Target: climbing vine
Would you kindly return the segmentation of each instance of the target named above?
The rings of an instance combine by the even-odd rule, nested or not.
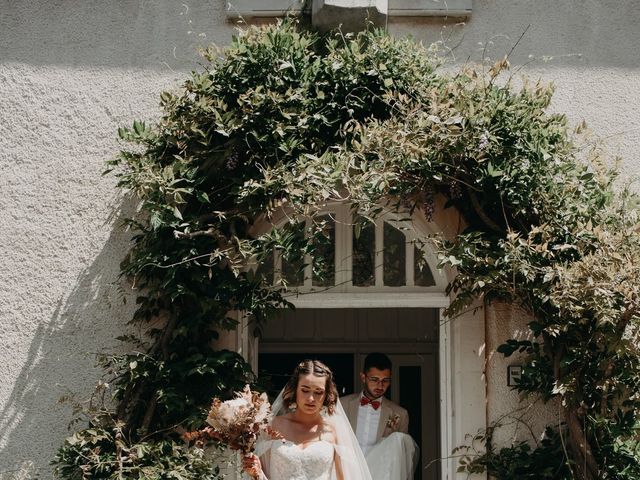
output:
[[[561,401],[563,421],[549,427],[547,440],[536,447],[516,445],[496,453],[492,448],[461,465],[469,471],[487,470],[499,478],[514,478],[503,467],[505,458],[518,458],[521,478],[631,479],[640,476],[636,446],[640,385],[638,374],[638,267],[640,247],[635,196],[614,184],[615,174],[596,149],[586,149],[563,115],[547,113],[553,88],[541,83],[513,85],[507,57],[491,65],[465,66],[453,74],[441,71],[437,48],[393,38],[381,31],[323,37],[302,30],[290,20],[275,25],[248,28],[222,51],[212,47],[203,53],[205,64],[176,91],[161,93],[162,118],[151,126],[139,121],[118,131],[125,147],[109,165],[120,186],[140,201],[140,215],[125,222],[136,234],[122,270],[139,292],[133,323],[144,327],[141,337],[126,336],[129,353],[102,357],[105,373],[98,390],[111,393],[114,404],[93,402],[81,411],[89,425],[66,439],[54,462],[61,478],[218,478],[217,457],[184,444],[181,433],[201,426],[210,397],[227,395],[255,379],[248,365],[235,352],[214,349],[219,333],[236,327],[239,311],[248,316],[256,328],[287,304],[284,284],[272,288],[250,265],[261,265],[276,247],[287,260],[301,260],[322,243],[322,221],[311,222],[306,238],[287,228],[256,235],[252,227],[285,210],[293,223],[302,216],[313,219],[328,202],[344,202],[369,221],[387,209],[420,211],[430,220],[439,195],[462,215],[467,226],[456,238],[437,241],[443,267],[455,268],[456,276],[448,288],[454,299],[448,314],[454,315],[478,300],[515,302],[532,313],[531,341],[510,340],[498,349],[507,356],[518,350],[528,355],[519,392]],[[545,452],[552,452],[559,468],[540,469],[540,462],[551,462]]]

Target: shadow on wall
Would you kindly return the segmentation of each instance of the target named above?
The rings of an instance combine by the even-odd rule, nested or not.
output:
[[[198,60],[197,47],[212,42],[221,45],[227,44],[234,31],[233,25],[226,22],[225,0],[187,0],[183,2],[160,0],[103,0],[99,1],[71,0],[60,1],[40,0],[25,2],[5,0],[0,3],[0,62],[17,62],[33,65],[103,66],[119,68],[146,68],[190,70]]]
[[[126,323],[132,317],[135,297],[126,280],[119,280],[119,264],[129,247],[130,234],[120,227],[122,219],[133,214],[134,207],[126,200],[104,228],[111,228],[111,232],[102,249],[89,267],[82,271],[69,294],[60,300],[48,323],[39,325],[32,337],[29,350],[12,390],[0,414],[0,480],[35,479],[53,478],[51,460],[69,432],[66,427],[72,418],[71,405],[58,403],[62,396],[72,394],[79,400],[88,398],[103,371],[95,367],[95,354],[99,352],[112,352],[124,348],[115,338],[125,333]]]
[[[227,45],[234,31],[234,24],[226,20],[226,0],[187,0],[176,2],[161,0],[106,0],[90,2],[83,0],[13,2],[6,0],[0,4],[0,62],[18,62],[35,65],[105,66],[119,68],[146,68],[190,70],[197,61],[196,46],[210,44]],[[635,34],[640,18],[637,0],[595,0],[589,1],[473,0],[473,14],[462,27],[457,26],[459,19],[429,18],[390,18],[389,30],[400,37],[409,34],[427,42],[444,41],[455,50],[455,57],[463,62],[468,58],[479,60],[482,50],[477,43],[492,43],[486,53],[492,58],[500,58],[509,51],[526,29],[526,36],[511,57],[512,65],[529,64],[531,54],[539,61],[544,57],[553,57],[549,68],[569,65],[615,67],[637,69],[640,37]]]

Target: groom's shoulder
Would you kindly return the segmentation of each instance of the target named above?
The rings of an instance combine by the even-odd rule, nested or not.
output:
[[[344,404],[345,403],[349,403],[354,401],[354,400],[359,398],[360,394],[360,393],[355,392],[357,393],[354,393],[340,397],[340,401]]]

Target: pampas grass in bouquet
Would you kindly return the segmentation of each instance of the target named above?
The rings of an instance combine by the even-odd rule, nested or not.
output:
[[[206,421],[209,426],[197,431],[184,433],[184,439],[190,442],[194,442],[201,447],[210,441],[217,441],[232,449],[241,452],[244,456],[254,452],[257,439],[263,431],[273,437],[273,432],[269,425],[272,417],[271,406],[265,393],[253,392],[247,384],[242,391],[235,394],[235,398],[225,401],[214,398],[209,412]]]

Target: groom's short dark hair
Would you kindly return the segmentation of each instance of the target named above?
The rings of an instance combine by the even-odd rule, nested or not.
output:
[[[365,373],[372,368],[380,370],[392,369],[392,363],[388,356],[382,353],[376,352],[372,352],[365,357],[363,368],[363,372]]]

